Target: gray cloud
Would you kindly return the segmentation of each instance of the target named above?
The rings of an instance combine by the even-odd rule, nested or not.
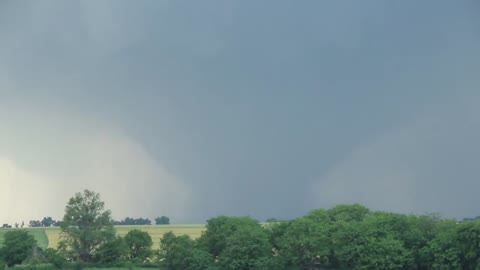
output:
[[[4,198],[37,196],[33,189],[45,191],[53,201],[42,200],[30,215],[60,215],[67,197],[85,187],[99,189],[116,216],[169,214],[175,221],[200,222],[216,214],[249,215],[259,218],[299,216],[313,207],[321,207],[337,202],[362,201],[373,207],[386,207],[403,211],[441,211],[453,216],[475,212],[465,200],[475,197],[470,193],[448,206],[444,190],[464,192],[447,180],[453,178],[472,179],[479,174],[470,167],[458,169],[475,159],[475,141],[459,134],[475,132],[463,117],[475,114],[480,57],[477,52],[479,24],[476,5],[466,1],[451,3],[447,1],[401,2],[352,1],[329,3],[318,1],[236,1],[220,2],[139,1],[26,2],[6,1],[0,2],[0,156],[5,173],[1,179],[5,185]],[[455,154],[445,156],[438,153],[441,148]],[[22,200],[20,209],[27,209],[27,200]],[[465,179],[460,186],[474,187]],[[399,192],[387,194],[392,186]],[[454,147],[453,143],[460,140],[466,142]],[[127,190],[133,194],[126,200]],[[10,213],[0,216],[6,220]]]
[[[50,107],[44,110],[24,100],[23,104],[14,104],[2,106],[0,120],[2,124],[0,139],[0,161],[2,186],[1,220],[10,222],[40,218],[46,215],[52,215],[57,218],[61,218],[68,198],[77,192],[87,188],[100,192],[107,205],[113,212],[115,218],[143,215],[151,218],[161,215],[168,215],[179,221],[185,220],[188,215],[191,192],[182,180],[174,176],[137,141],[120,129],[65,109]]]
[[[441,104],[429,106],[419,115],[407,123],[396,126],[385,132],[356,147],[313,186],[313,192],[317,205],[330,206],[339,203],[362,203],[372,208],[410,213],[419,213],[434,212],[453,217],[463,217],[479,214],[476,205],[476,192],[480,187],[478,179],[478,167],[476,159],[480,150],[477,139],[480,134],[479,106],[480,97],[477,93],[456,99],[446,100]]]

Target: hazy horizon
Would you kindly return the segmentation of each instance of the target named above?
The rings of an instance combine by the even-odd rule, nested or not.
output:
[[[373,209],[411,213],[439,213],[448,217],[480,216],[478,191],[480,187],[478,164],[480,125],[480,55],[477,48],[480,43],[480,5],[475,1],[301,1],[109,1],[12,1],[0,2],[0,179],[0,223],[26,222],[46,216],[61,218],[68,198],[87,188],[99,192],[115,218],[170,216],[172,223],[203,223],[208,218],[221,214],[253,217],[259,219],[297,217],[314,208],[327,208],[340,203],[361,203]]]

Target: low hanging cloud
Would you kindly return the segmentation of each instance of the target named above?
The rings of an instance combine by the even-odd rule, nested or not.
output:
[[[408,213],[422,213],[433,212],[453,217],[462,217],[480,214],[477,206],[480,202],[478,191],[480,187],[478,164],[478,158],[480,151],[478,140],[480,133],[480,106],[480,96],[474,94],[457,99],[454,94],[442,104],[431,106],[427,108],[409,123],[394,127],[366,143],[355,148],[340,162],[333,167],[325,176],[320,178],[313,186],[313,198],[317,207],[328,207],[340,203],[362,203],[370,208]]]
[[[120,91],[121,84],[106,87],[104,77],[98,75],[94,67],[102,66],[103,70],[115,70],[116,65],[110,64],[109,56],[143,39],[145,34],[132,15],[125,21],[125,13],[141,17],[143,8],[130,9],[131,5],[125,3],[115,4],[111,1],[104,4],[75,3],[69,4],[49,1],[30,5],[15,3],[5,3],[0,14],[13,23],[0,26],[0,35],[5,38],[4,49],[0,50],[0,156],[0,181],[1,187],[0,222],[18,222],[50,216],[61,219],[66,202],[70,197],[86,188],[99,192],[116,219],[121,219],[127,216],[152,218],[166,214],[175,222],[182,222],[188,215],[190,196],[189,187],[173,173],[155,156],[148,151],[142,142],[123,129],[116,116],[109,118],[91,109],[91,101],[98,95],[93,93],[87,101],[76,103],[84,91],[96,93],[106,88]],[[22,20],[15,20],[17,11],[25,15]]]
[[[0,221],[10,223],[40,219],[45,216],[62,217],[67,200],[77,192],[87,188],[99,192],[106,203],[107,209],[111,209],[115,218],[121,219],[127,216],[136,217],[142,216],[152,218],[162,215],[167,215],[177,222],[181,222],[188,214],[187,210],[190,194],[187,186],[164,167],[160,162],[150,155],[143,145],[120,130],[80,116],[61,108],[44,110],[30,106],[14,105],[0,108],[2,127],[0,138],[0,181],[2,185],[0,196]]]
[[[46,209],[42,203],[42,202],[47,201],[51,192],[48,191],[49,186],[44,184],[48,182],[41,175],[37,175],[24,169],[19,167],[14,161],[1,157],[0,158],[0,182],[2,187],[0,190],[0,222],[4,223],[7,222],[11,223],[16,222],[20,223],[23,221],[27,222],[32,219],[37,217],[39,212]],[[56,209],[55,205],[53,205],[53,209]]]

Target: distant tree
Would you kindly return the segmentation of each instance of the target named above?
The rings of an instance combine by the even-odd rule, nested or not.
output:
[[[121,225],[134,225],[134,219],[129,217],[125,218],[123,222],[121,222]]]
[[[59,246],[62,250],[68,251],[73,260],[80,260],[84,262],[92,262],[94,258],[94,253],[104,244],[115,239],[115,231],[112,223],[110,210],[104,210],[104,203],[100,198],[100,194],[85,189],[82,193],[76,193],[74,197],[70,198],[65,209],[65,214],[61,226],[61,240]]]
[[[19,223],[17,221],[15,224],[15,228],[19,228]]]
[[[152,250],[151,250],[153,242],[151,237],[149,233],[136,229],[130,230],[127,234],[124,239],[127,247],[128,253],[130,259],[136,261],[143,261],[152,254]]]
[[[123,220],[117,221],[113,221],[113,225],[151,225],[151,220],[150,220],[147,218],[133,218],[127,217]]]
[[[55,221],[53,224],[53,226],[57,227],[61,227],[62,223],[62,221]]]
[[[155,218],[155,224],[158,225],[166,225],[170,224],[170,220],[169,218],[165,216],[163,216]]]
[[[44,217],[41,222],[41,225],[44,227],[49,227],[54,225],[55,224],[55,220],[52,219],[52,217]]]
[[[7,231],[4,235],[3,247],[0,250],[1,256],[8,266],[12,266],[21,263],[31,256],[36,245],[36,241],[33,236],[28,233],[28,231],[21,229],[14,229],[16,230]]]
[[[41,227],[42,225],[42,223],[40,221],[36,220],[32,220],[29,222],[29,226],[32,227]]]

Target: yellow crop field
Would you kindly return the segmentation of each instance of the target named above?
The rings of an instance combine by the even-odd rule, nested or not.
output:
[[[166,233],[170,231],[177,235],[188,235],[193,238],[198,238],[205,229],[205,224],[189,224],[187,225],[123,225],[115,226],[118,235],[124,236],[131,230],[136,229],[148,232],[151,236],[153,241],[153,248],[155,249],[159,248],[160,238]],[[60,228],[56,227],[45,228],[45,233],[48,239],[48,247],[57,248],[60,237]]]

